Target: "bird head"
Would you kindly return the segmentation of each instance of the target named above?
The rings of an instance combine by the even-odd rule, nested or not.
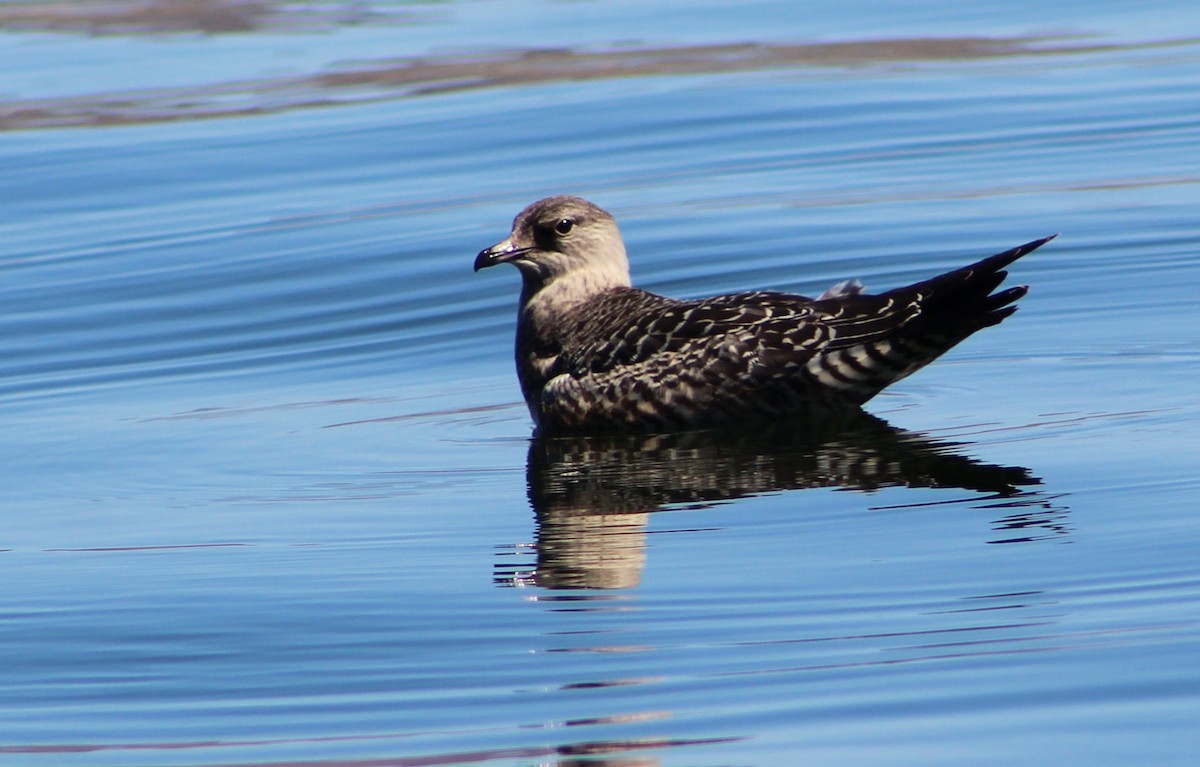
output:
[[[503,263],[511,263],[520,270],[528,293],[533,293],[566,277],[579,290],[590,293],[610,287],[630,285],[628,264],[624,244],[615,220],[608,212],[585,200],[574,196],[554,196],[532,203],[517,215],[508,238],[480,252],[474,263],[475,271]]]

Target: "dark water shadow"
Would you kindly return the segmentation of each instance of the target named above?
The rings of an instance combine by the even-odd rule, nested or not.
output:
[[[271,0],[17,0],[0,4],[0,29],[9,32],[44,32],[98,36],[115,36],[155,35],[184,33],[212,35],[280,30],[322,30],[374,20],[382,14],[352,0],[333,1],[318,4]]]
[[[973,508],[996,509],[1000,515],[991,524],[1002,536],[991,543],[1027,541],[1066,534],[1065,510],[1044,493],[1027,489],[1042,483],[1025,467],[986,464],[961,453],[965,445],[899,429],[865,413],[832,426],[785,422],[755,429],[726,429],[650,435],[599,435],[536,437],[531,440],[527,462],[528,499],[536,517],[536,563],[497,565],[496,582],[502,585],[533,585],[545,588],[628,588],[638,585],[645,560],[645,536],[650,513],[670,507],[696,508],[763,493],[814,488],[833,488],[869,492],[888,487],[955,488],[981,494],[969,498]],[[915,505],[962,505],[963,498]]]
[[[883,39],[786,43],[744,42],[662,47],[644,46],[594,50],[551,48],[359,61],[325,71],[291,77],[272,77],[163,88],[10,100],[0,99],[0,131],[66,127],[128,125],[203,119],[257,116],[300,109],[368,103],[456,91],[653,76],[685,76],[799,69],[839,71],[863,67],[940,64],[1021,57],[1070,56],[1195,44],[1194,40],[1162,41],[1123,46],[1075,38],[1030,36],[1006,38],[967,37]],[[217,14],[211,4],[199,2],[190,16],[171,4],[172,14],[156,19],[143,16],[120,22],[190,25],[201,29],[243,25],[249,29],[284,18],[276,4],[215,4],[228,17]],[[13,14],[0,12],[0,28],[18,26]]]

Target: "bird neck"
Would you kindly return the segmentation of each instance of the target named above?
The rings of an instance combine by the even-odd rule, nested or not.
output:
[[[609,265],[593,265],[586,269],[576,269],[563,274],[546,278],[528,274],[524,275],[521,303],[521,310],[524,318],[539,324],[556,322],[565,314],[597,295],[613,288],[630,287],[631,283],[627,263],[622,260]]]

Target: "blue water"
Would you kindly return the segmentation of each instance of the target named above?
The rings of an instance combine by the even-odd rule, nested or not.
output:
[[[1200,746],[1200,471],[1200,301],[1200,18],[1181,0],[1128,9],[1115,4],[821,4],[499,2],[328,4],[235,33],[0,25],[0,466],[0,765],[836,765],[1191,765]],[[813,294],[849,276],[883,290],[1056,231],[1061,237],[1013,267],[1013,281],[1032,287],[1019,312],[871,402],[872,420],[841,434],[680,435],[633,439],[534,441],[510,359],[518,280],[513,270],[470,271],[475,252],[505,237],[513,214],[537,197],[578,193],[614,212],[629,245],[636,284],[679,297],[766,287]]]

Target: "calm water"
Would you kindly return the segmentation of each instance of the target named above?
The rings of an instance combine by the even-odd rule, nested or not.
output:
[[[591,3],[503,2],[318,4],[304,8],[175,3],[197,14],[111,17],[113,4],[0,3],[0,465],[0,763],[18,765],[856,765],[1189,765],[1200,750],[1200,403],[1200,19],[1192,4],[1018,3],[999,8],[948,3]],[[872,417],[840,433],[694,434],[631,439],[532,440],[510,362],[516,271],[470,272],[475,252],[503,236],[525,203],[558,191],[586,195],[618,215],[639,285],[685,297],[760,286],[812,293],[850,276],[885,289],[1052,232],[1061,238],[1014,267],[1014,280],[1033,286],[1019,313],[871,403]]]

